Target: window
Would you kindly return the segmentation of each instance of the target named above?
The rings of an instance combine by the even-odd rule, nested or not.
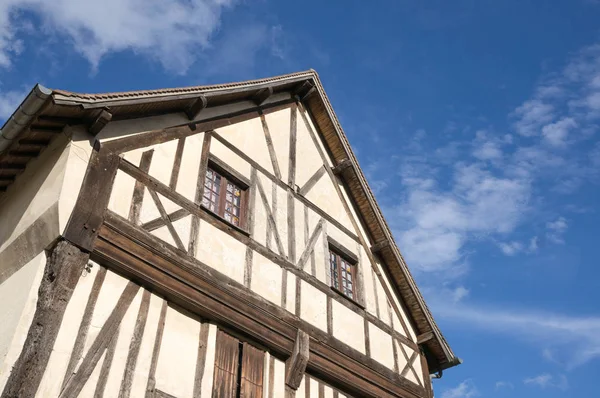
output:
[[[337,251],[330,248],[330,253],[331,283],[332,287],[339,291],[351,299],[355,300],[356,263],[352,264],[348,259]]]
[[[218,171],[210,167],[206,171],[204,190],[202,205],[211,211],[220,216],[228,222],[239,227],[244,227],[246,190],[231,177],[222,172]]]

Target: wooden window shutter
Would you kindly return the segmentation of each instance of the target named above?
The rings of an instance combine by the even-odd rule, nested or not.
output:
[[[247,343],[243,343],[242,369],[241,374],[240,398],[262,398],[263,394],[263,381],[264,359],[264,352],[251,346]]]
[[[219,330],[217,334],[216,344],[215,363],[213,387],[213,391],[212,398],[236,398],[237,391],[239,356],[239,341],[235,338]]]

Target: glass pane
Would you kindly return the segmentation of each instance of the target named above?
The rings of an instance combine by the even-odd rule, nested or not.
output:
[[[236,216],[232,217],[232,221],[234,225],[239,225],[239,221],[238,217],[234,217]]]
[[[225,213],[224,217],[227,221],[231,221],[231,215],[229,213]]]
[[[226,199],[228,202],[232,202],[232,194],[228,192],[226,194]]]
[[[233,186],[232,184],[228,183],[227,186],[227,191],[229,192],[233,192],[234,187]]]
[[[202,205],[208,207],[210,204],[209,200],[205,197],[204,197],[202,201]]]

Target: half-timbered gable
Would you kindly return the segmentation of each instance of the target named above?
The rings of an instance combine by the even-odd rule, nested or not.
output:
[[[0,251],[0,259],[11,253],[10,266],[1,265],[0,297],[9,296],[18,285],[22,297],[9,328],[0,340],[4,363],[0,369],[0,391],[6,382],[5,394],[27,391],[43,396],[73,396],[272,397],[374,396],[432,397],[429,375],[458,363],[432,319],[390,235],[315,73],[311,71],[254,82],[186,89],[179,92],[162,91],[100,96],[54,91],[31,125],[44,120],[62,121],[65,134],[55,140],[6,189],[0,211],[16,220],[2,230],[2,248],[51,228],[35,246]],[[64,277],[64,305],[43,304],[43,291],[54,291],[47,271],[62,266],[58,245],[85,259]],[[34,342],[36,330],[28,325],[55,312],[59,319],[50,328],[46,340]],[[47,189],[45,209],[26,210],[26,203],[42,203],[40,187]],[[13,150],[0,154],[2,166],[14,161]],[[26,376],[38,384],[31,390],[18,384]],[[11,145],[26,143],[30,129]]]

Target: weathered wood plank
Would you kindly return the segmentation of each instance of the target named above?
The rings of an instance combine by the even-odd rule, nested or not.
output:
[[[299,269],[303,269],[306,262],[310,254],[314,249],[316,243],[320,234],[321,234],[324,225],[324,221],[322,218],[317,224],[310,237],[308,243],[305,248],[296,265]]]
[[[309,352],[310,336],[305,332],[299,329],[297,333],[294,349],[290,358],[286,362],[286,385],[295,390],[299,388],[301,381],[304,376],[309,359]]]
[[[282,178],[275,150],[272,140],[270,132],[265,116],[261,112],[260,118],[263,129],[264,134],[266,143],[270,157],[275,176],[280,180]]]
[[[185,246],[184,246],[182,241],[174,227],[157,193],[152,189],[148,187],[148,191],[156,206],[168,229],[174,241],[179,249],[185,252],[186,250]]]
[[[193,396],[195,398],[201,398],[202,380],[206,366],[206,357],[208,342],[209,327],[209,323],[203,322],[200,327],[198,351],[196,364],[194,385]],[[208,364],[209,367],[213,364]]]
[[[326,172],[326,167],[328,167],[324,165],[318,169],[309,179],[299,190],[298,193],[303,196],[306,196],[308,193],[320,179]]]
[[[179,139],[174,159],[169,185],[171,189],[176,189],[181,165],[182,157],[185,146],[185,136],[184,138]]]
[[[208,166],[208,161],[210,153],[210,148],[212,136],[212,132],[208,131],[204,136],[200,160],[197,182],[195,198],[194,202],[197,204],[201,203],[204,193],[205,178]],[[199,227],[200,225],[200,220],[195,214],[192,217],[188,249],[188,255],[195,256],[197,252]]]
[[[134,189],[131,202],[129,215],[128,219],[135,225],[139,224],[139,219],[144,196],[145,187],[140,181],[136,181],[134,185]],[[142,153],[139,167],[142,172],[148,173],[150,168],[153,155],[154,149],[149,150]]]
[[[127,358],[119,394],[119,398],[128,398],[130,394],[135,370],[147,321],[151,296],[150,291],[144,289],[136,322],[130,344]]]
[[[277,225],[271,207],[268,202],[264,189],[259,179],[257,177],[257,188],[265,208],[267,215],[267,220],[270,226],[280,255],[285,256],[285,251],[282,244],[277,227]]]
[[[63,236],[69,241],[85,251],[92,251],[95,238],[103,221],[103,217],[109,201],[111,192],[119,161],[118,156],[104,153],[100,154],[95,145],[77,200]]]
[[[92,344],[77,371],[67,382],[59,397],[62,398],[74,398],[79,395],[85,384],[111,340],[116,333],[125,314],[138,291],[140,286],[133,282],[129,282],[120,297],[115,307],[100,330],[96,339]]]
[[[168,305],[166,300],[163,300],[158,322],[156,335],[154,343],[148,378],[146,390],[146,397],[152,396],[151,394],[155,391],[155,387],[156,381],[155,377],[158,360],[164,329]]]
[[[61,391],[65,386],[67,381],[74,373],[75,368],[82,356],[94,309],[107,272],[105,267],[100,266],[93,283],[91,291],[87,301],[79,328],[67,367],[63,380]]]
[[[106,354],[102,363],[100,372],[98,380],[96,386],[94,394],[94,398],[103,398],[105,389],[107,384],[110,370],[115,353],[119,334],[118,328],[115,333],[110,340],[109,344],[106,350]]]

